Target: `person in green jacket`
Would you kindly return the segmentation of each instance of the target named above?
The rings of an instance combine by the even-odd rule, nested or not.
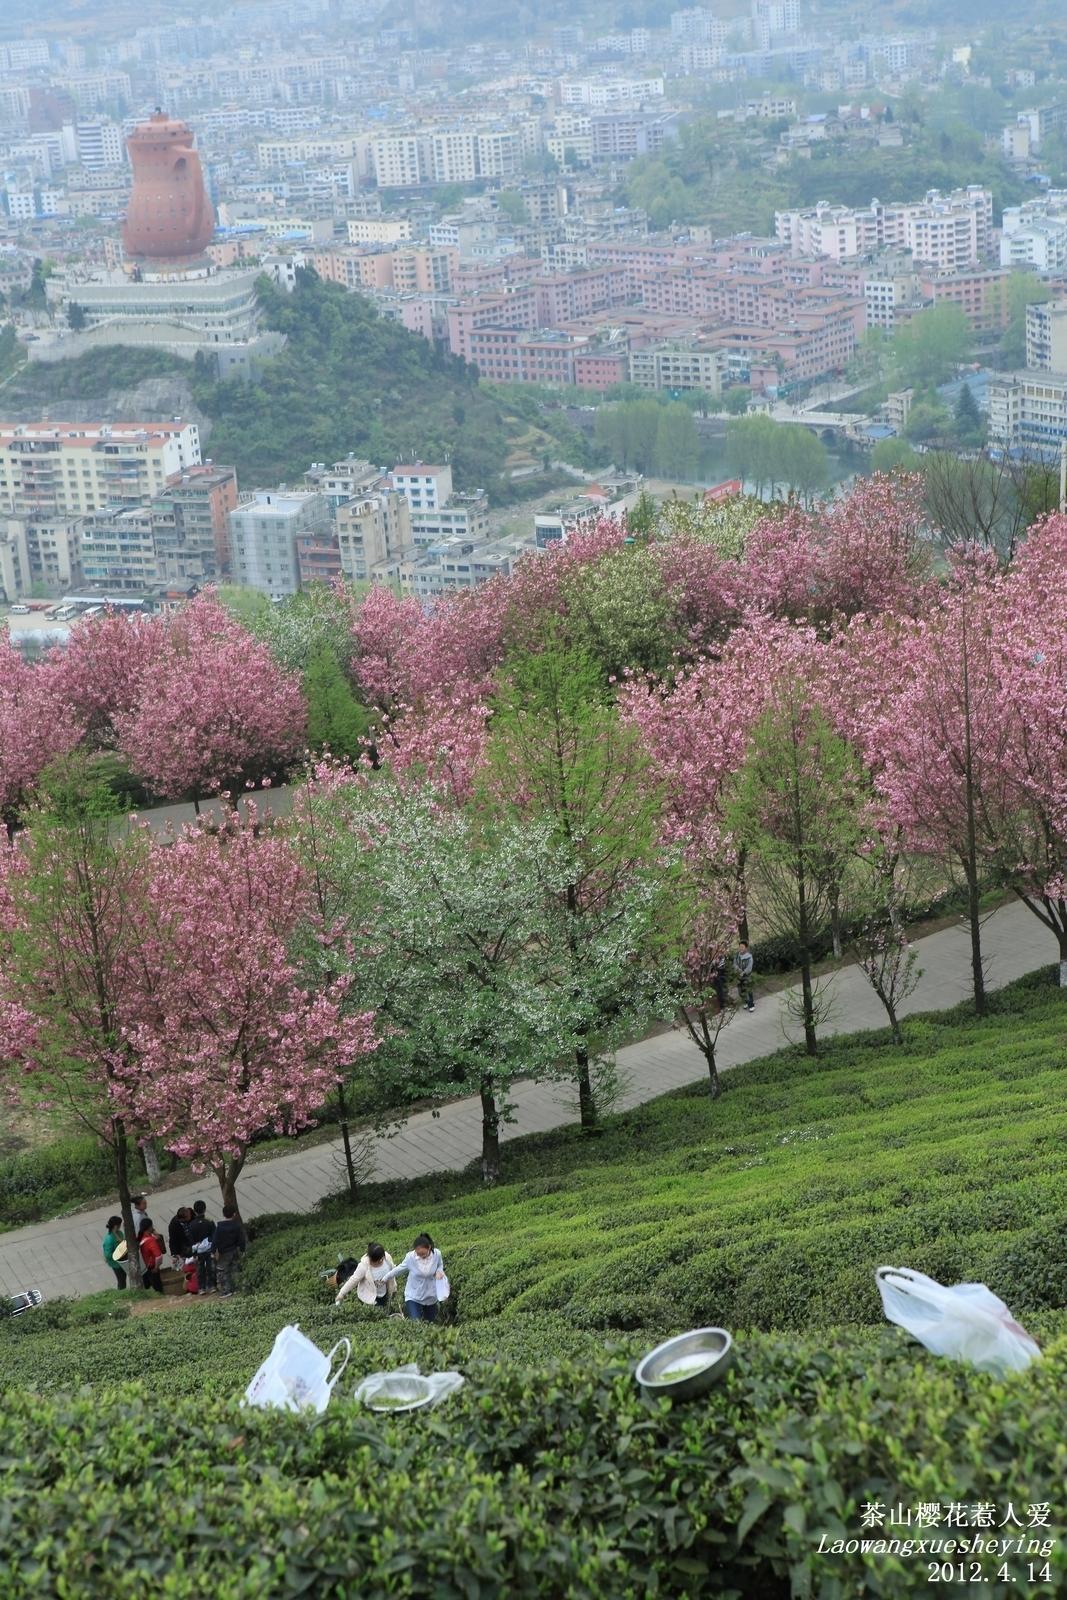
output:
[[[115,1251],[123,1240],[122,1218],[118,1216],[113,1216],[107,1220],[107,1229],[102,1242],[103,1257],[114,1273],[118,1290],[124,1290],[127,1285],[127,1275],[123,1266],[114,1259]]]

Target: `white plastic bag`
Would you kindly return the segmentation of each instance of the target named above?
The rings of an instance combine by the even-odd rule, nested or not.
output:
[[[946,1287],[921,1273],[904,1268],[880,1267],[875,1274],[886,1317],[906,1330],[934,1354],[968,1362],[980,1370],[997,1374],[1026,1369],[1041,1353],[1035,1340],[1013,1319],[1008,1307],[983,1284],[962,1284]]]
[[[297,1324],[283,1328],[277,1336],[271,1352],[250,1382],[245,1395],[245,1403],[261,1407],[277,1407],[293,1411],[312,1409],[321,1414],[327,1407],[333,1388],[346,1367],[351,1351],[350,1340],[342,1337],[326,1355],[300,1331]],[[344,1357],[332,1379],[330,1374],[334,1356],[344,1346]]]
[[[442,1271],[435,1279],[436,1298],[439,1303],[447,1300],[450,1295],[450,1284],[447,1275]]]
[[[354,1391],[354,1398],[368,1405],[382,1389],[389,1391],[389,1380],[398,1377],[418,1378],[421,1386],[425,1385],[429,1394],[425,1405],[435,1405],[462,1386],[465,1382],[463,1375],[456,1371],[438,1372],[424,1376],[420,1374],[418,1364],[408,1364],[386,1372],[372,1373],[358,1383]]]

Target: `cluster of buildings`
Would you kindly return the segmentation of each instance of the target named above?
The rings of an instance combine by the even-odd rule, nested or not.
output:
[[[402,463],[389,472],[353,456],[332,464],[313,463],[298,486],[240,493],[234,468],[202,460],[197,425],[178,419],[168,423],[36,424],[0,423],[0,599],[8,604],[76,592],[90,604],[94,595],[161,606],[178,605],[206,584],[229,581],[281,600],[311,583],[346,580],[389,584],[402,593],[426,598],[509,571],[522,554],[543,548],[589,518],[618,508],[625,484],[610,491],[595,486],[566,508],[537,517],[527,535],[494,536],[484,494],[456,492],[449,464]]]

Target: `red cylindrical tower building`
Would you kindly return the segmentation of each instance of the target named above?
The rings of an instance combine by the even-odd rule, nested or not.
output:
[[[193,146],[193,135],[187,124],[157,111],[147,122],[135,127],[127,142],[133,173],[133,184],[123,228],[123,243],[127,256],[178,261],[201,254],[212,237],[215,225],[214,211],[207,196],[199,157]]]

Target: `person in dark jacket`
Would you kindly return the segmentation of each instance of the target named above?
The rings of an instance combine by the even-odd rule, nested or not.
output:
[[[216,1289],[216,1277],[213,1253],[216,1224],[207,1215],[206,1202],[196,1201],[193,1208],[193,1218],[187,1226],[191,1252],[197,1261],[199,1291],[202,1295]]]
[[[223,1220],[216,1226],[214,1236],[214,1247],[217,1269],[220,1298],[230,1297],[234,1291],[234,1280],[233,1276],[238,1258],[243,1255],[247,1245],[246,1236],[235,1206],[227,1205],[223,1207]]]
[[[190,1245],[188,1226],[194,1216],[190,1207],[181,1207],[170,1221],[168,1227],[168,1246],[172,1259],[173,1269],[180,1271],[189,1255]]]

